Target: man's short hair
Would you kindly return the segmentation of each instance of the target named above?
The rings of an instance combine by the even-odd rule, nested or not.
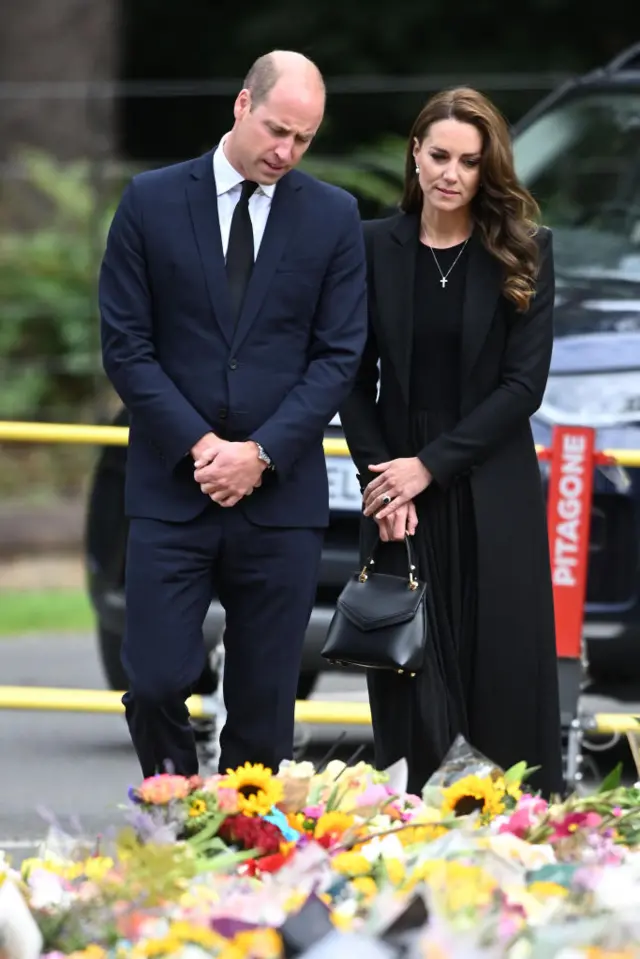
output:
[[[279,74],[274,61],[274,57],[270,54],[265,54],[256,60],[248,72],[243,85],[251,94],[251,102],[252,108],[263,102],[277,82]]]

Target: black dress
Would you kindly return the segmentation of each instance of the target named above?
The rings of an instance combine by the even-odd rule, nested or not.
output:
[[[378,765],[384,765],[400,752],[407,757],[410,773],[408,789],[418,793],[431,774],[437,769],[458,732],[470,740],[474,736],[472,715],[476,622],[476,544],[473,502],[468,479],[461,477],[445,491],[434,482],[415,500],[419,523],[412,543],[420,577],[427,582],[428,618],[427,663],[423,672],[414,678],[370,670],[367,677],[375,730]],[[452,429],[460,418],[460,369],[463,304],[468,250],[461,245],[434,251],[441,271],[448,278],[445,288],[431,249],[420,243],[416,264],[410,392],[410,437],[414,456],[441,433]]]

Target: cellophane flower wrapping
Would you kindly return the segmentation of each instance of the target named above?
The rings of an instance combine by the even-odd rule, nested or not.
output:
[[[406,794],[407,764],[403,760],[383,772],[362,761],[349,765],[334,759],[318,771],[309,763],[285,762],[277,771],[251,764],[208,778],[167,775],[152,777],[130,790],[122,821],[103,837],[76,838],[53,824],[36,855],[17,868],[0,870],[0,879],[19,895],[48,959],[174,959],[343,959],[521,959],[637,959],[631,951],[640,940],[640,791],[610,778],[597,793],[549,803],[525,788],[525,761],[505,771],[459,737],[420,796]],[[39,959],[20,932],[7,959]]]

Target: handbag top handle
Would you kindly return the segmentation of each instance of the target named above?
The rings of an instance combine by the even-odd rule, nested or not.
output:
[[[411,590],[417,589],[419,584],[414,575],[416,567],[413,560],[409,537],[405,535],[404,540],[407,555],[408,571],[408,585]],[[371,568],[375,563],[374,556],[381,543],[379,536],[372,550],[369,558],[365,563],[358,577],[360,582],[363,583],[367,581],[368,577],[372,571]]]

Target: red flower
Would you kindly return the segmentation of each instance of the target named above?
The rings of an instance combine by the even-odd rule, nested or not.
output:
[[[275,854],[264,856],[258,859],[251,859],[242,864],[239,869],[239,874],[254,877],[259,877],[265,873],[276,873],[286,864],[293,854],[293,849],[283,853],[279,852]]]
[[[284,840],[283,834],[278,827],[258,817],[250,817],[243,814],[237,814],[227,817],[220,828],[219,835],[227,842],[239,846],[244,849],[257,849],[262,856],[279,853],[280,845]]]

